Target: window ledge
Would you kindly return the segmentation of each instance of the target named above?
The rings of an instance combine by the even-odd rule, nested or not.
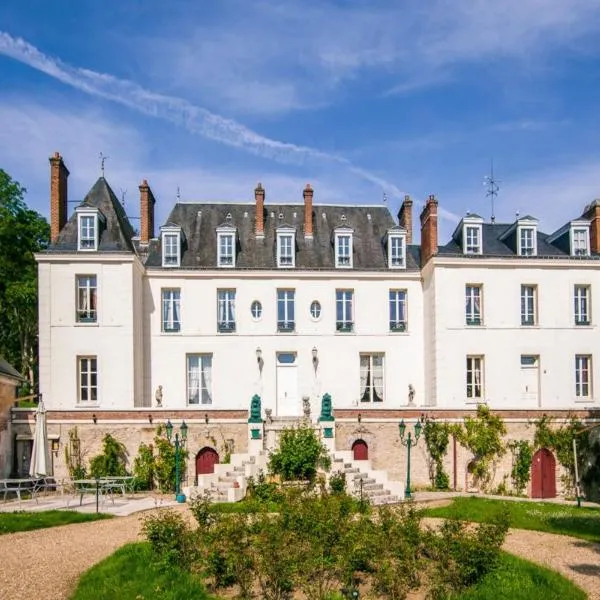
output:
[[[83,402],[78,402],[74,405],[76,409],[81,409],[85,410],[86,409],[93,408],[95,409],[100,408],[100,404],[97,402],[93,402],[81,401]]]
[[[75,327],[98,327],[99,323],[96,321],[91,322],[93,321],[88,322],[82,321],[83,322],[76,321],[74,324]]]
[[[161,330],[160,334],[166,336],[175,336],[180,335],[182,334],[181,330],[171,330],[173,331],[165,330]]]
[[[521,323],[520,326],[521,328],[526,329],[539,329],[540,327],[541,326],[537,323],[527,324]]]
[[[591,322],[584,322],[578,323],[577,321],[574,325],[575,328],[592,328],[592,326]]]

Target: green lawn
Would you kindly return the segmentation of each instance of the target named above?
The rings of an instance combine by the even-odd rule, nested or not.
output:
[[[496,513],[503,509],[508,509],[512,528],[527,529],[571,536],[594,542],[600,542],[600,508],[580,508],[573,506],[549,503],[527,502],[494,500],[475,497],[457,497],[449,506],[425,509],[424,514],[431,517],[454,518],[466,521],[482,522],[487,521]]]
[[[25,531],[70,524],[73,523],[80,523],[102,519],[111,518],[109,514],[81,513],[74,511],[50,510],[52,511],[0,513],[0,535],[16,532]]]
[[[81,578],[71,600],[202,600],[209,600],[210,598],[200,580],[184,572],[174,569],[159,569],[154,563],[149,543],[132,543],[124,546],[115,553],[86,572]]]
[[[574,584],[556,572],[534,564],[507,553],[502,553],[501,563],[497,570],[487,575],[479,585],[459,595],[453,597],[452,600],[583,600],[587,598],[586,594]]]
[[[154,565],[149,543],[133,543],[125,546],[84,574],[70,600],[151,600],[210,600],[215,598],[207,594],[200,579],[175,569],[160,569]],[[452,600],[585,600],[586,596],[580,589],[557,573],[503,552],[499,568],[484,578],[480,584],[467,592],[453,597]]]

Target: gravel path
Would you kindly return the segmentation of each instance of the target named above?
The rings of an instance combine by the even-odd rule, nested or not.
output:
[[[137,514],[132,516],[5,535],[0,536],[0,599],[13,600],[19,598],[43,598],[47,600],[67,599],[75,586],[80,574],[112,553],[125,543],[139,539],[141,516]],[[569,537],[532,531],[511,530],[504,546],[507,551],[555,570],[572,580],[586,592],[591,600],[600,600],[600,545]]]

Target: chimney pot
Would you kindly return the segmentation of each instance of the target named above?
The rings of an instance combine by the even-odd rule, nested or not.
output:
[[[255,208],[256,232],[256,236],[260,238],[264,237],[264,204],[266,193],[260,181],[255,189]]]
[[[139,187],[140,195],[140,244],[148,244],[150,239],[154,238],[154,211],[155,199],[146,179],[144,179]]]
[[[600,200],[594,200],[585,210],[583,217],[590,220],[590,251],[595,254],[600,253]]]
[[[51,165],[50,198],[51,241],[51,243],[55,243],[60,233],[67,221],[68,213],[68,188],[67,183],[69,172],[59,152],[57,150],[49,160]]]

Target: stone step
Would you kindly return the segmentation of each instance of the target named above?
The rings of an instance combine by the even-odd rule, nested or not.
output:
[[[392,494],[384,496],[377,496],[371,500],[371,504],[376,505],[382,505],[387,504],[398,503],[399,501],[398,497]]]
[[[347,474],[352,474],[354,473],[359,474],[360,472],[360,470],[356,467],[345,467],[343,472]]]
[[[366,496],[370,497],[377,496],[385,496],[390,494],[391,493],[387,490],[383,489],[383,485],[381,489],[367,490],[363,490],[363,494]]]
[[[225,482],[233,484],[237,480],[237,476],[234,474],[226,473],[228,474],[219,476],[218,482],[219,481],[220,482],[226,483]]]
[[[359,473],[354,475],[353,480],[357,486],[358,484],[359,486],[359,481],[362,480],[364,484],[365,483],[371,483],[376,481],[374,478],[370,477],[367,474],[360,472]]]
[[[369,491],[380,490],[384,489],[384,487],[382,483],[371,483],[367,484],[364,484],[362,489],[364,490],[362,491]]]

